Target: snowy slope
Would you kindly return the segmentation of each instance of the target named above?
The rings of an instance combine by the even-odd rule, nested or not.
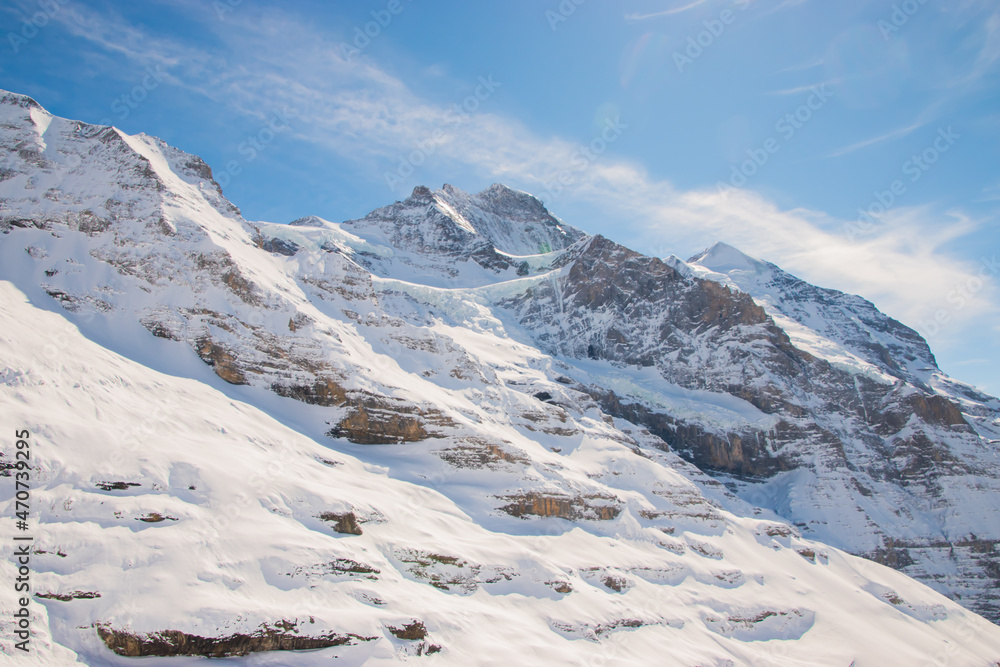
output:
[[[899,380],[928,389],[960,404],[966,413],[980,417],[995,417],[1000,408],[1000,401],[942,373],[928,345],[917,332],[878,311],[872,303],[860,297],[812,285],[785,272],[773,264],[752,258],[725,244],[719,243],[685,263],[675,257],[670,260],[673,266],[704,278],[727,284],[751,295],[788,334],[798,347],[845,369],[891,383]],[[974,420],[988,429],[989,420]],[[996,438],[995,432],[990,431],[988,437]]]
[[[479,194],[469,195],[448,184],[434,192],[418,186],[407,200],[374,210],[363,218],[338,224],[313,218],[292,222],[292,226],[326,230],[326,234],[312,234],[312,239],[332,243],[359,238],[367,242],[368,248],[353,247],[355,261],[376,275],[406,280],[439,287],[468,287],[486,285],[538,272],[540,267],[547,266],[559,252],[586,235],[554,218],[536,198],[496,183]],[[285,239],[286,233],[270,225],[266,233]],[[286,252],[292,252],[296,246],[284,246]]]
[[[108,650],[169,654],[343,645],[295,655],[294,664],[395,662],[411,656],[443,664],[644,663],[668,661],[672,664],[908,664],[941,653],[957,664],[981,664],[1000,655],[998,628],[897,572],[815,542],[813,536],[901,567],[885,553],[886,539],[953,540],[952,552],[990,557],[998,478],[979,437],[961,424],[906,422],[885,437],[933,437],[957,462],[948,476],[932,470],[936,495],[878,472],[896,466],[872,422],[828,408],[846,374],[803,352],[752,299],[559,223],[532,197],[496,185],[477,195],[419,188],[406,200],[340,225],[310,217],[288,225],[247,222],[222,196],[204,163],[151,138],[52,117],[27,98],[7,94],[0,99],[0,261],[4,414],[38,435],[38,586],[40,638],[55,638],[40,664],[62,664],[71,650],[86,664],[127,664]],[[959,568],[937,546],[915,573],[978,609],[989,607],[971,555]],[[854,392],[889,416],[903,412],[925,389],[887,385],[866,375]],[[289,664],[288,654],[270,651],[241,663]],[[928,562],[956,579],[942,586]],[[809,519],[798,531],[781,519]]]
[[[875,556],[917,576],[923,575],[940,589],[970,599],[970,591],[964,591],[963,572],[994,579],[993,550],[998,528],[986,515],[997,502],[980,494],[984,486],[995,487],[997,463],[996,445],[1000,442],[1000,401],[941,373],[926,342],[913,330],[881,313],[867,299],[811,285],[769,263],[752,258],[721,242],[685,262],[671,257],[667,263],[686,275],[709,279],[748,293],[789,336],[796,347],[858,378],[866,378],[890,387],[892,394],[922,396],[924,400],[946,400],[960,409],[964,420],[977,436],[951,452],[932,455],[942,475],[932,490],[933,501],[928,505],[923,497],[915,499],[903,489],[870,488],[875,498],[887,500],[877,522],[894,540]],[[833,510],[844,501],[843,491],[836,491],[810,472],[798,471],[743,489],[743,495],[765,505],[785,504],[781,514],[796,521],[809,521],[816,497],[833,497]],[[824,534],[822,539],[857,552],[865,548],[851,540],[857,536],[849,530]],[[956,505],[969,507],[968,519],[950,509]],[[918,432],[912,424],[899,433],[904,437]],[[982,601],[995,599],[988,587],[979,597]],[[918,522],[913,510],[922,505],[926,508]],[[795,487],[797,500],[784,500]]]
[[[751,258],[727,244],[719,243],[689,261],[688,265],[696,275],[726,283],[753,296],[789,334],[798,347],[854,372],[865,373],[890,383],[897,378],[912,382],[927,382],[931,373],[939,372],[934,358],[926,342],[913,330],[879,312],[870,302],[860,297],[814,286],[794,277],[772,264]]]
[[[1,283],[0,355],[18,366],[5,366],[2,390],[7,425],[31,430],[35,456],[36,546],[33,564],[36,600],[35,664],[132,664],[104,648],[96,628],[139,635],[170,630],[200,637],[229,637],[270,627],[292,638],[349,637],[349,644],[301,653],[270,652],[235,664],[325,664],[335,655],[341,664],[387,664],[438,647],[429,664],[646,664],[663,660],[662,646],[671,647],[666,664],[876,664],[912,664],[938,653],[954,657],[954,664],[981,664],[1000,655],[1000,630],[901,574],[798,538],[787,528],[714,510],[712,521],[684,521],[669,535],[627,512],[608,525],[583,520],[572,526],[483,526],[430,485],[396,481],[386,473],[396,457],[387,453],[385,467],[358,460],[349,447],[310,439],[212,385],[210,378],[185,379],[161,374],[89,342],[59,315],[36,308],[9,283]],[[678,474],[607,439],[590,445],[592,464],[612,454],[621,461],[615,474],[652,477],[697,499],[697,489]],[[338,534],[319,516],[353,511],[360,519],[363,535]],[[392,633],[419,621],[428,635],[407,641]],[[177,354],[174,343],[149,340],[149,355]],[[427,460],[427,445],[403,457]],[[672,507],[652,497],[647,506]]]

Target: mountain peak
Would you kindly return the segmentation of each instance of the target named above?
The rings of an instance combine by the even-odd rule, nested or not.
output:
[[[529,214],[551,216],[541,201],[529,193],[511,188],[501,183],[495,183],[475,195],[475,198],[481,201],[503,206],[510,209],[520,210]]]
[[[413,191],[407,201],[414,200],[427,203],[425,202],[429,200],[433,197],[433,193],[427,186],[419,185],[414,187]]]
[[[326,225],[326,221],[319,217],[314,215],[304,216],[288,223],[290,226],[305,227],[322,227]]]
[[[657,646],[679,641],[704,664],[768,661],[778,640],[792,663],[833,653],[836,660],[909,665],[961,645],[956,664],[985,664],[1000,653],[1000,630],[937,594],[944,592],[996,620],[1000,557],[1000,402],[962,390],[943,376],[916,373],[932,364],[924,342],[859,299],[816,288],[720,242],[690,265],[712,280],[681,279],[665,262],[563,224],[532,196],[497,183],[473,195],[445,183],[340,225],[311,216],[287,225],[245,222],[214,187],[208,164],[152,138],[51,117],[24,97],[11,97],[0,108],[0,350],[11,368],[0,370],[0,394],[36,449],[37,493],[46,508],[38,526],[58,539],[31,557],[39,588],[36,664],[108,664],[113,653],[194,661],[197,655],[316,649],[298,661],[398,662],[435,653],[442,664],[494,661],[521,664],[543,649],[575,664],[599,657],[640,664],[655,661]],[[106,430],[150,420],[141,438],[105,438]],[[237,562],[205,571],[205,543],[217,554],[241,553]],[[88,547],[117,535],[120,559]],[[0,454],[0,477],[17,466],[9,450]],[[234,508],[220,521],[206,520],[206,508]],[[260,664],[289,663],[274,653],[253,658]],[[497,642],[494,626],[524,641]],[[840,548],[877,561],[863,566]]]
[[[759,271],[766,268],[766,264],[760,260],[751,257],[734,247],[720,241],[704,251],[688,260],[689,264],[696,264],[710,270],[720,273],[728,273],[735,270],[740,271]]]
[[[39,103],[29,96],[0,89],[0,105],[13,106],[17,106],[27,108],[32,108],[43,109]]]
[[[374,232],[383,240],[396,239],[393,243],[401,247],[420,247],[423,251],[434,250],[452,255],[461,247],[470,252],[479,252],[485,242],[505,255],[524,256],[542,254],[566,248],[587,235],[581,231],[566,225],[547,210],[541,201],[530,194],[496,183],[476,194],[470,194],[450,184],[444,184],[440,190],[433,191],[424,185],[417,186],[406,200],[373,211],[361,219],[343,223],[357,233]]]
[[[504,195],[508,194],[519,195],[526,195],[534,199],[530,194],[517,190],[499,182],[495,182],[477,194],[481,196],[492,194],[497,195]]]

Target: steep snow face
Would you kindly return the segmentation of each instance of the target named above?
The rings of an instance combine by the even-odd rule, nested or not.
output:
[[[540,237],[501,240],[503,216],[545,222],[520,193],[497,188],[475,195],[422,192],[359,221],[337,224],[310,217],[288,225],[245,222],[195,159],[149,139],[52,118],[26,98],[11,97],[2,107],[0,197],[17,205],[0,213],[0,348],[0,394],[13,419],[39,435],[39,571],[49,665],[77,653],[86,664],[126,664],[111,653],[316,648],[294,664],[390,662],[434,650],[445,664],[564,662],[642,663],[660,659],[667,644],[678,664],[740,664],[918,660],[942,651],[957,664],[980,664],[1000,649],[997,629],[898,573],[816,543],[815,536],[904,568],[985,612],[998,502],[991,450],[947,406],[915,387],[892,388],[827,367],[795,347],[753,299],[597,237],[573,236],[537,255],[511,257]],[[287,655],[256,656],[251,664],[288,664]],[[691,464],[691,459],[723,478],[735,493]],[[103,543],[125,544],[112,561]]]
[[[469,195],[454,187],[446,184],[438,195],[439,199],[449,203],[480,234],[490,239],[497,251],[516,256],[531,256],[564,249],[585,237],[583,232],[560,221],[551,214],[538,199],[527,193],[515,190],[501,184],[494,184],[476,195]]]
[[[686,262],[673,257],[667,262],[680,271],[722,283],[750,294],[789,335],[796,346],[841,368],[887,383],[905,382],[948,398],[961,406],[973,425],[988,439],[996,439],[995,421],[1000,401],[942,373],[926,341],[915,331],[882,313],[870,302],[860,297],[812,285],[767,262],[750,258],[731,247],[719,244]]]
[[[956,506],[986,508],[995,504],[1000,401],[941,373],[926,342],[916,332],[883,314],[864,298],[810,285],[769,263],[751,258],[721,243],[686,262],[671,258],[668,263],[686,276],[707,278],[751,294],[798,347],[848,375],[845,384],[854,384],[867,421],[882,421],[893,396],[907,396],[902,405],[913,406],[913,415],[899,414],[906,426],[874,451],[862,458],[848,457],[851,462],[866,461],[869,468],[881,459],[902,463],[903,483],[890,473],[889,486],[861,480],[858,489],[873,499],[890,500],[879,509],[865,507],[866,516],[874,517],[881,531],[895,536],[876,557],[916,576],[925,576],[941,589],[968,598],[992,599],[976,581],[992,577],[997,524],[980,510],[972,510],[965,519],[942,509]],[[854,531],[833,507],[850,497],[861,499],[847,487],[836,490],[838,473],[818,474],[801,469],[779,476],[763,485],[743,484],[741,494],[759,504],[769,505],[796,522],[812,522],[823,497],[835,499],[815,535],[855,551],[866,551]],[[918,424],[936,410],[932,404],[953,413],[947,421],[957,424],[957,406],[974,437],[960,436],[937,427],[925,428]],[[885,398],[874,402],[862,398],[862,388],[871,381],[890,388]],[[960,543],[976,545],[981,537],[987,543],[964,554],[953,549],[953,536],[965,533]],[[917,498],[909,493],[912,483],[906,480],[915,464],[922,469]],[[859,433],[844,420],[829,425],[834,432]],[[996,618],[992,601],[982,610]],[[887,429],[882,425],[875,430],[883,438]],[[944,537],[937,548],[933,535]]]
[[[611,520],[478,519],[466,511],[479,495],[501,489],[517,465],[541,453],[516,446],[495,472],[480,471],[457,503],[434,488],[463,468],[435,473],[433,451],[456,445],[448,438],[423,446],[366,449],[305,437],[251,405],[261,397],[227,391],[208,376],[186,379],[159,373],[88,341],[61,316],[32,306],[9,282],[0,282],[0,358],[16,361],[3,370],[0,392],[8,422],[31,432],[35,551],[32,556],[34,653],[22,662],[40,665],[126,665],[134,646],[159,654],[181,653],[168,664],[202,664],[200,657],[184,657],[183,637],[202,638],[203,651],[237,651],[250,645],[238,635],[315,650],[265,653],[234,664],[297,665],[390,663],[438,653],[435,664],[589,664],[640,664],[662,659],[662,646],[670,646],[670,664],[844,664],[859,660],[913,663],[942,652],[959,665],[978,665],[1000,653],[1000,629],[897,572],[802,539],[784,524],[738,517],[713,507],[664,457],[637,456],[608,436],[583,441],[576,455],[547,457],[577,472],[605,470],[596,487],[628,497],[629,508]],[[178,344],[150,337],[141,344],[152,357],[177,355]],[[641,480],[657,481],[658,495],[629,492]],[[294,411],[307,422],[318,409],[299,405]],[[660,518],[656,527],[640,516],[641,507]],[[399,468],[412,470],[413,482],[396,479]],[[13,592],[3,588],[4,607],[13,608]],[[10,578],[15,568],[5,559],[0,568]],[[154,640],[167,630],[174,644]]]
[[[768,271],[768,264],[752,258],[735,248],[722,242],[718,242],[711,247],[688,261],[718,273],[726,273],[735,272],[759,274]]]
[[[375,210],[364,218],[343,223],[345,227],[357,233],[379,234],[392,247],[414,249],[426,253],[450,253],[473,250],[486,246],[508,255],[521,256],[538,255],[565,248],[584,237],[584,233],[559,221],[547,211],[541,202],[528,194],[496,184],[477,194],[469,194],[447,184],[441,190],[433,191],[419,185],[407,200]]]
[[[435,192],[419,185],[406,200],[375,210],[363,218],[342,223],[339,228],[376,245],[393,248],[392,258],[360,256],[356,260],[377,275],[439,287],[469,287],[499,282],[538,272],[539,265],[547,265],[556,259],[554,255],[585,238],[585,234],[555,219],[538,200],[529,195],[497,184],[476,195],[465,193],[449,185]]]
[[[4,156],[0,182],[5,196],[3,215],[6,224],[43,226],[47,217],[69,220],[87,231],[95,231],[118,218],[144,220],[155,224],[162,192],[169,191],[175,207],[208,205],[220,215],[234,220],[240,212],[221,195],[221,190],[211,177],[211,170],[201,159],[170,147],[160,140],[144,135],[128,136],[114,128],[98,126],[53,117],[28,97],[0,92],[0,136],[8,150]]]
[[[770,263],[751,258],[730,246],[719,243],[685,263],[692,274],[726,284],[749,294],[785,329],[798,347],[853,372],[864,372],[889,383],[898,379],[923,385],[939,371],[928,345],[916,332],[878,311],[872,303],[860,297],[814,286],[791,275]],[[674,258],[674,266],[684,264]]]

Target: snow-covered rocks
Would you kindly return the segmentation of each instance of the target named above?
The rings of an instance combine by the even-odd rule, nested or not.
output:
[[[342,224],[311,218],[288,225],[248,222],[224,199],[203,163],[155,140],[52,117],[26,97],[0,97],[0,230],[0,396],[9,419],[36,437],[34,595],[37,664],[129,664],[129,655],[169,655],[171,664],[191,664],[198,656],[255,653],[254,664],[293,664],[390,662],[419,657],[449,665],[500,662],[735,664],[876,661],[909,664],[941,653],[957,664],[979,665],[1000,655],[998,628],[900,573],[837,550],[844,547],[923,578],[978,610],[991,611],[987,579],[996,539],[997,469],[983,435],[997,409],[936,372],[923,376],[908,360],[906,332],[889,327],[884,349],[901,372],[851,341],[819,332],[869,368],[833,362],[786,329],[773,305],[714,270],[653,259],[565,226],[528,195],[496,185],[474,196],[446,185]],[[728,252],[719,269],[756,273],[761,264]]]

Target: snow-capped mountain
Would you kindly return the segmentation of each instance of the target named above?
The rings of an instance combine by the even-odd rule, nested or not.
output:
[[[0,352],[0,389],[8,427],[32,432],[33,644],[24,664],[130,664],[134,656],[166,656],[164,664],[187,664],[201,656],[246,655],[238,664],[361,664],[420,659],[432,664],[917,664],[942,656],[957,666],[1000,661],[1000,629],[968,610],[993,615],[994,540],[1000,540],[996,402],[942,376],[923,340],[860,299],[818,289],[721,246],[692,263],[650,258],[562,223],[531,196],[497,184],[478,194],[417,188],[409,198],[342,224],[311,217],[284,224],[249,222],[223,196],[206,164],[153,138],[54,117],[28,97],[0,95]],[[14,655],[11,616],[0,618],[4,655]],[[13,442],[4,441],[0,468],[12,474]],[[16,605],[11,587],[3,587],[4,609]]]
[[[885,503],[877,522],[884,543],[873,554],[850,533],[826,536],[827,541],[850,550],[871,555],[928,582],[997,621],[996,527],[990,518],[997,466],[997,446],[1000,442],[1000,401],[941,373],[927,344],[915,331],[881,313],[867,299],[810,285],[767,262],[754,259],[721,242],[685,263],[673,257],[667,261],[687,275],[709,279],[749,294],[790,337],[795,347],[847,373],[849,378],[869,378],[883,388],[884,397],[869,414],[871,402],[858,393],[858,401],[881,441],[890,466],[874,476],[905,492],[902,496],[880,483],[868,490]],[[773,481],[753,486],[752,496],[766,505],[781,503],[780,497],[761,500],[773,491],[782,494]],[[903,413],[893,415],[885,406],[903,396]],[[808,521],[789,508],[780,513],[794,521]],[[957,505],[971,509],[955,513]]]
[[[926,388],[935,376],[942,376],[931,350],[918,333],[878,311],[873,304],[860,297],[814,286],[789,274],[772,264],[751,258],[731,246],[719,243],[690,260],[686,266],[694,275],[718,281],[751,295],[789,335],[797,347],[850,372],[886,379],[896,379]],[[672,264],[680,266],[674,258]]]

